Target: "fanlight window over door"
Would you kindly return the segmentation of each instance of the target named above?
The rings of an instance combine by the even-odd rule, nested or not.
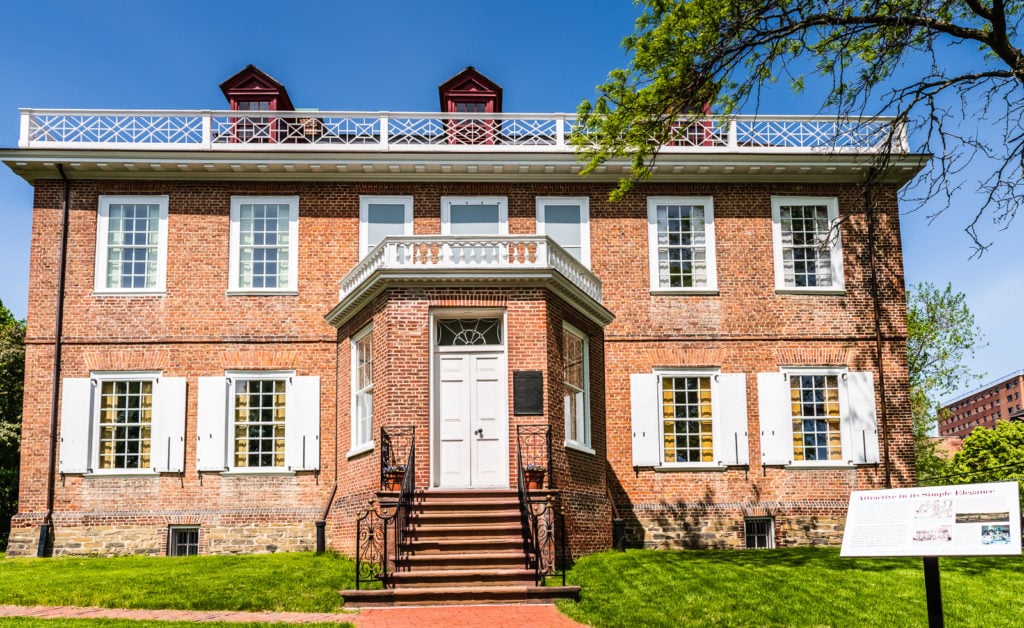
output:
[[[463,346],[502,345],[502,320],[498,318],[479,318],[477,319],[440,319],[437,323],[437,346]]]

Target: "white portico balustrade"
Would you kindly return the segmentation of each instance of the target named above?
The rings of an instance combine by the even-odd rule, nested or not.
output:
[[[371,250],[367,256],[341,280],[339,300],[344,302],[376,273],[384,271],[408,272],[410,276],[422,273],[437,273],[436,277],[441,280],[446,274],[454,276],[478,275],[497,279],[524,271],[528,274],[532,271],[554,271],[595,302],[601,303],[601,281],[570,254],[545,236],[523,235],[519,236],[420,236],[388,237]]]

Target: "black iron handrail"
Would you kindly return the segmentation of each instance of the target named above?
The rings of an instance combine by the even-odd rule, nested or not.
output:
[[[415,488],[415,427],[381,428],[381,486],[383,490],[388,470],[402,469],[402,479],[397,498],[381,501],[371,498],[368,507],[357,519],[356,564],[356,589],[359,590],[364,583],[379,581],[384,588],[394,588],[394,582],[392,576],[405,556],[407,545],[405,541],[410,511],[412,507]],[[404,465],[398,465],[393,439],[398,433],[407,436],[408,454]]]
[[[543,585],[546,577],[560,573],[563,587],[566,580],[566,537],[564,512],[560,506],[560,495],[550,490],[551,485],[550,432],[546,426],[520,426],[517,430],[517,490],[519,501],[527,568],[534,570],[536,585]],[[547,490],[530,488],[526,480],[527,464],[541,464],[533,462],[524,464],[524,446],[531,438],[542,434],[546,446]]]

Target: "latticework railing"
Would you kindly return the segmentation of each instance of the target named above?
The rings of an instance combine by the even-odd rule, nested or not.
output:
[[[393,575],[406,550],[405,537],[415,489],[415,427],[393,427],[381,429],[382,466],[381,481],[384,490],[388,470],[396,473],[400,469],[400,488],[394,501],[379,501],[371,499],[367,509],[357,517],[356,569],[356,590],[371,582],[380,582],[384,588],[393,588]],[[398,458],[398,451],[408,452],[406,458]],[[387,455],[383,454],[386,445]]]
[[[489,114],[285,111],[162,111],[21,109],[20,148],[109,148],[179,150],[232,150],[291,151],[337,149],[372,151],[435,151],[574,152],[570,139],[578,124],[572,114]],[[792,152],[908,153],[905,125],[892,118],[849,119],[819,116],[736,116],[683,119],[671,124],[669,137],[663,141],[662,152]]]

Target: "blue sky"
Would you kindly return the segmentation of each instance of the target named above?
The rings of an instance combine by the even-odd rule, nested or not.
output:
[[[392,0],[385,2],[306,1],[299,3],[248,1],[91,0],[87,2],[39,0],[6,4],[0,24],[0,148],[17,147],[18,108],[219,109],[226,106],[217,85],[250,62],[285,84],[296,106],[349,111],[435,111],[438,84],[470,64],[504,87],[505,112],[573,112],[582,98],[591,98],[609,71],[628,62],[620,44],[638,12],[630,0],[518,0],[511,2]],[[1024,215],[1002,232],[986,222],[979,231],[996,244],[982,258],[971,260],[971,242],[963,232],[978,200],[968,195],[929,225],[926,216],[939,207],[932,205],[902,217],[907,284],[929,281],[963,291],[989,341],[970,366],[993,377],[1024,367],[1019,321],[1024,292],[1019,242],[1024,234]],[[0,212],[5,222],[0,234],[0,298],[19,318],[26,315],[32,189],[5,167],[0,167]],[[792,96],[781,84],[761,99],[761,114],[818,114],[813,95]]]

